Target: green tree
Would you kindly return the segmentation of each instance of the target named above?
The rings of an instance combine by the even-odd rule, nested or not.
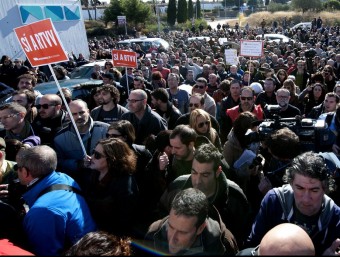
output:
[[[303,13],[309,10],[320,10],[322,5],[321,2],[321,0],[292,0],[291,5],[292,3],[292,7],[296,10],[301,10]]]
[[[102,19],[107,27],[108,22],[117,21],[117,16],[119,16],[123,14],[124,10],[123,8],[120,0],[111,0],[110,5],[104,10],[104,14],[102,18]]]
[[[174,26],[176,21],[177,8],[176,7],[176,0],[169,0],[167,11],[167,21],[170,26]]]
[[[178,0],[178,6],[177,19],[178,23],[185,23],[187,20],[188,9],[186,0]]]
[[[192,19],[194,16],[194,8],[192,0],[189,0],[188,3],[188,19]]]
[[[149,5],[139,0],[125,0],[121,2],[123,3],[122,4],[126,18],[128,23],[132,23],[133,25],[137,25],[138,23],[142,23],[146,20],[151,16],[151,9]]]
[[[248,0],[247,4],[250,6],[258,6],[258,1],[256,0]]]
[[[323,6],[324,6],[325,9],[332,10],[340,10],[340,1],[338,0],[328,0],[330,1],[325,2]]]
[[[197,0],[196,3],[196,7],[197,19],[201,19],[202,15],[201,17],[201,5],[200,0]]]

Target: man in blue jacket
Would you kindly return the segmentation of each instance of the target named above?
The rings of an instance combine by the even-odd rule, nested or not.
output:
[[[84,198],[80,195],[80,187],[73,179],[64,173],[60,173],[55,171],[57,164],[57,155],[53,149],[45,145],[20,150],[16,158],[17,162],[18,176],[20,183],[27,187],[26,191],[23,195],[23,198],[29,207],[29,210],[25,216],[23,222],[23,226],[32,252],[37,255],[60,255],[65,250],[76,242],[87,233],[96,230],[96,225],[93,220],[86,202]],[[64,187],[62,190],[59,188],[51,188],[52,184],[54,186],[60,185]]]
[[[312,239],[315,247],[316,255],[334,255],[336,250],[340,245],[339,234],[340,236],[340,209],[328,195],[325,193],[334,190],[334,181],[328,169],[322,156],[312,152],[306,152],[294,158],[290,168],[287,169],[284,179],[288,184],[282,186],[271,190],[265,195],[249,236],[246,243],[246,247],[254,247],[258,245],[263,237],[270,229],[279,224],[288,222],[298,225],[304,229]]]

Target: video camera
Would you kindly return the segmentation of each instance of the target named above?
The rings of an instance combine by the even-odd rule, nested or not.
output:
[[[262,121],[258,125],[258,131],[250,133],[245,136],[247,144],[255,142],[265,141],[273,132],[279,129],[286,127],[293,131],[299,138],[301,146],[301,151],[312,151],[317,152],[324,151],[330,143],[329,140],[329,131],[327,128],[328,126],[324,120],[318,120],[306,118],[301,119],[293,117],[294,118],[281,118],[278,114],[281,108],[279,105],[270,105],[266,106],[267,110],[273,114],[274,119],[266,119]]]

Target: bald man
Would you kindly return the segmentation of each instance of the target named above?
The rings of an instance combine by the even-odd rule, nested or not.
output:
[[[264,237],[263,237],[259,246],[255,248],[248,248],[241,251],[236,255],[243,256],[255,255],[262,256],[268,255],[275,256],[283,255],[288,256],[294,256],[298,255],[313,256],[315,255],[315,250],[314,245],[311,239],[307,233],[300,227],[294,224],[290,223],[284,223],[276,226],[267,232]]]

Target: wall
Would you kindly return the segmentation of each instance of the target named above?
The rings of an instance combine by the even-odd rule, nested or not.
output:
[[[90,53],[88,47],[87,37],[80,4],[80,1],[76,0],[0,0],[0,40],[1,44],[0,51],[0,56],[7,55],[13,58],[19,58],[26,59],[25,55],[14,32],[14,28],[15,28],[49,17],[52,19],[54,26],[65,49],[69,53],[74,52],[74,54],[83,53],[86,58],[88,58]]]

